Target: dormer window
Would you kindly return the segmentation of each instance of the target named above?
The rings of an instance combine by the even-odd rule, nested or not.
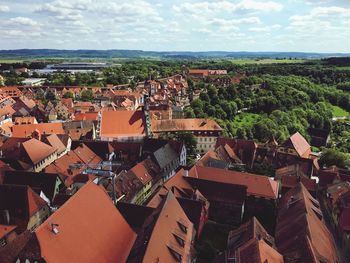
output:
[[[173,234],[176,240],[181,247],[184,247],[185,245],[185,241],[181,238],[175,234]]]
[[[182,260],[182,256],[181,254],[177,252],[173,249],[168,246],[168,248],[170,252],[176,261],[181,262]]]
[[[183,233],[187,234],[187,227],[181,223],[179,221],[178,224],[182,232],[185,232]]]

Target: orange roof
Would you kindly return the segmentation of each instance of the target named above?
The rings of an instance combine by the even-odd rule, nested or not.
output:
[[[133,136],[145,136],[145,124],[146,126],[144,114],[142,111],[127,111],[119,110],[117,111],[103,111],[101,119],[101,137],[105,137],[112,138],[120,136],[122,137]]]
[[[286,193],[280,200],[279,204],[277,221],[275,239],[278,250],[287,258],[292,262],[338,262],[337,251],[332,234],[328,229],[323,220],[323,216],[321,211],[319,202],[309,193],[301,182],[298,185]]]
[[[0,89],[1,91],[6,93],[8,96],[13,97],[17,97],[21,96],[22,93],[17,87],[13,86],[6,86],[4,87],[0,87]]]
[[[29,216],[33,216],[36,213],[43,207],[48,204],[35,192],[29,186],[25,186],[27,187],[27,194],[28,206]]]
[[[192,187],[184,178],[186,172],[182,167],[174,176],[165,181],[163,185],[153,197],[147,204],[148,207],[151,207],[156,208],[160,204],[163,199],[162,196],[166,195],[168,191],[175,187],[179,189],[188,189],[192,191],[195,191]]]
[[[275,249],[270,246],[263,240],[252,239],[237,249],[236,255],[237,259],[236,262],[239,263],[261,263],[265,262],[272,263],[282,263],[284,262],[283,257],[282,255],[278,253]]]
[[[1,225],[0,223],[0,239],[4,237],[6,235],[14,230],[17,226],[15,225]]]
[[[12,128],[13,137],[18,137],[22,138],[31,136],[33,132],[37,129],[41,134],[65,134],[62,123],[41,123],[37,124],[32,124],[18,125],[14,125]]]
[[[65,184],[67,186],[71,185],[75,177],[83,172],[83,171],[90,166],[88,164],[98,164],[103,160],[99,157],[84,144],[80,145],[76,149],[69,152],[56,160],[52,164],[45,168],[45,172],[52,173],[58,173]],[[88,165],[76,169],[72,169],[69,165],[78,164],[78,163],[82,164],[86,164]]]
[[[182,168],[181,168],[175,175],[164,182],[163,186],[169,190],[171,187],[175,186],[181,188],[188,189],[192,189],[192,186],[182,177],[185,176],[186,171]]]
[[[304,137],[298,132],[294,133],[289,139],[293,146],[295,150],[296,150],[300,157],[307,157],[310,155],[311,151],[311,147]]]
[[[153,132],[157,133],[161,132],[182,131],[222,131],[222,129],[214,120],[210,119],[203,119],[197,118],[199,119],[183,119],[161,120],[152,120],[151,123],[151,127]]]
[[[35,101],[26,97],[27,96],[22,96],[19,98],[23,103],[24,104],[30,109],[33,109],[36,105]]]
[[[142,262],[177,262],[171,252],[174,251],[181,255],[181,262],[188,262],[191,257],[191,244],[194,228],[192,222],[188,219],[186,215],[173,193],[169,191],[150,238]],[[176,238],[182,239],[185,245],[181,247]],[[184,225],[187,229],[186,233],[182,231],[179,224]]]
[[[129,170],[133,173],[133,174],[137,176],[140,181],[141,181],[143,185],[145,185],[152,180],[152,178],[148,172],[147,168],[145,166],[145,161],[143,161],[137,164]]]
[[[97,120],[98,118],[98,112],[87,112],[85,113],[78,113],[74,115],[74,119],[75,121],[90,120]]]
[[[98,186],[93,183],[88,183],[82,188],[40,226],[35,231],[40,247],[41,256],[47,262],[57,263],[66,262],[97,262],[101,263],[118,262],[125,262],[136,238],[136,235],[116,208],[103,188]],[[58,234],[53,234],[51,224],[57,224]]]
[[[66,149],[65,145],[62,142],[58,137],[56,134],[52,134],[50,135],[45,138],[51,146],[55,148],[56,150],[57,148],[57,152],[60,153],[64,152]]]
[[[81,160],[83,163],[88,164],[98,164],[103,161],[102,160],[99,156],[94,153],[91,149],[84,144],[82,144],[75,149],[73,151]]]
[[[9,115],[11,116],[16,112],[11,105],[7,105],[1,108],[0,109],[0,116]]]
[[[214,150],[210,150],[204,154],[201,158],[201,159],[197,161],[196,165],[201,166],[210,166],[210,161],[213,160],[220,161],[224,161],[218,156],[217,152],[213,151]]]
[[[0,133],[3,133],[5,135],[10,136],[12,135],[12,131],[11,128],[15,125],[11,122],[13,121],[6,121],[8,122],[4,122],[1,126],[0,124]]]
[[[190,76],[192,74],[201,74],[205,76],[208,76],[209,74],[209,70],[195,69],[190,69],[189,72]]]
[[[272,178],[265,176],[235,171],[228,170],[209,167],[195,166],[189,171],[189,176],[200,179],[205,180],[223,183],[240,185],[247,186],[247,194],[250,195],[268,198],[277,199],[278,195],[278,182],[274,181]]]
[[[34,138],[31,139],[22,143],[22,145],[33,164],[37,164],[38,163],[49,156],[54,153],[57,149],[42,142]]]
[[[73,182],[74,177],[79,174],[84,170],[83,168],[79,169],[70,169],[70,165],[72,164],[76,164],[81,161],[77,155],[72,151],[69,152],[58,159],[54,161],[55,162],[45,168],[45,172],[48,173],[59,173],[61,180],[65,182],[63,183],[67,186],[70,186]]]

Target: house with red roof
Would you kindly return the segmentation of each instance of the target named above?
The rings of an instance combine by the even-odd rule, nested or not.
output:
[[[16,231],[19,234],[26,230],[35,230],[50,214],[50,210],[48,204],[34,191],[29,186],[15,185],[4,184],[0,186],[0,205],[2,213],[2,217],[0,217],[0,225],[7,226],[12,229],[13,225],[17,227]]]
[[[12,128],[12,136],[14,137],[18,137],[22,138],[31,137],[34,131],[36,130],[40,132],[40,134],[54,134],[58,135],[61,134],[65,134],[62,123],[41,123],[37,124],[30,124],[14,125]]]
[[[192,262],[195,258],[194,248],[195,230],[193,224],[186,215],[173,193],[169,191],[161,203],[147,219],[146,219],[142,229],[139,233],[136,241],[128,258],[127,262],[131,263],[148,262]]]
[[[151,126],[152,132],[155,137],[159,137],[161,134],[165,134],[181,132],[188,132],[192,133],[195,137],[197,141],[197,146],[196,151],[199,153],[204,153],[211,149],[214,150],[217,138],[221,135],[223,130],[217,123],[217,122],[211,119],[205,119],[198,118],[194,119],[182,119],[160,120],[151,120]]]
[[[229,232],[227,246],[227,250],[216,257],[214,261],[216,263],[236,262],[245,263],[258,263],[267,262],[280,263],[284,263],[283,257],[277,250],[275,244],[274,239],[265,229],[255,217],[253,217],[247,222],[242,225],[238,228]]]
[[[286,263],[297,262],[322,262],[335,263],[340,262],[338,256],[336,246],[332,234],[328,229],[323,219],[323,215],[318,200],[311,196],[311,195],[301,182],[298,185],[286,193],[280,200],[278,207],[277,224],[275,234],[275,240],[278,250],[284,257]]]
[[[160,169],[151,159],[146,159],[133,166],[130,170],[122,172],[118,174],[118,179],[116,182],[115,188],[117,193],[117,197],[121,197],[125,195],[122,200],[125,202],[128,202],[136,204],[143,204],[150,196],[153,192],[153,190],[159,183],[161,178],[159,173]],[[108,187],[109,191],[113,188]]]
[[[8,138],[0,148],[2,152],[2,157],[5,162],[11,165],[15,169],[32,171],[39,172],[49,165],[57,159],[57,148],[43,142],[35,138],[16,138],[12,137]]]
[[[350,181],[335,181],[333,184],[328,186],[325,193],[324,197],[326,208],[328,212],[331,217],[331,222],[340,240],[342,240],[342,246],[349,254],[350,250]]]
[[[310,156],[311,152],[311,147],[304,137],[298,132],[297,132],[291,136],[282,144],[278,147],[278,152],[286,153],[296,155],[300,157],[307,158]]]
[[[143,111],[128,111],[118,110],[116,111],[102,111],[101,122],[100,136],[101,140],[112,141],[114,140],[119,141],[140,141],[146,137],[147,129],[146,119]]]
[[[22,251],[18,257],[21,261],[37,262],[80,262],[84,263],[93,262],[107,263],[114,262],[126,262],[128,256],[136,238],[136,234],[131,228],[120,213],[113,204],[110,198],[102,186],[98,186],[91,182],[87,184],[75,194],[62,206],[35,230],[33,237]]]
[[[199,238],[202,232],[204,226],[208,219],[209,215],[209,208],[210,206],[209,202],[202,194],[199,190],[194,188],[185,178],[186,170],[180,169],[174,176],[170,178],[160,187],[158,189],[147,202],[147,207],[156,208],[159,206],[166,196],[169,191],[170,191],[174,194],[187,216],[191,221],[194,225],[196,232],[197,239]]]
[[[188,177],[184,177],[192,186],[197,188],[209,201],[211,205],[209,213],[210,217],[215,218],[217,222],[234,223],[240,223],[243,217],[249,218],[255,216],[271,231],[274,227],[273,221],[265,215],[273,215],[279,193],[279,183],[270,177],[248,173],[210,167],[194,166],[188,171]],[[224,204],[226,203],[231,204],[230,206]],[[217,203],[217,206],[212,205]],[[226,208],[231,206],[231,209]]]
[[[242,185],[247,187],[247,195],[259,198],[270,200],[277,200],[278,196],[278,189],[279,187],[278,182],[274,181],[272,178],[265,176],[228,170],[209,167],[194,166],[189,172],[189,177],[216,182],[231,184]]]
[[[196,77],[200,78],[212,76],[227,75],[227,70],[218,70],[200,69],[190,69],[188,73],[188,75],[192,77]]]
[[[97,155],[88,147],[82,143],[77,147],[66,154],[59,158],[53,163],[45,168],[45,173],[57,173],[66,186],[71,188],[72,191],[75,191],[75,188],[83,185],[86,181],[77,183],[75,180],[75,179],[84,172],[85,169],[90,168],[96,168],[96,165],[102,162],[102,159]],[[86,176],[87,181],[94,179],[94,177],[90,177]],[[75,181],[77,185],[73,185]],[[74,165],[79,165],[75,168]]]

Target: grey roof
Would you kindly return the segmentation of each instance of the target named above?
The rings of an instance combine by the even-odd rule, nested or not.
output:
[[[154,156],[160,168],[162,169],[165,167],[174,160],[178,158],[178,156],[171,146],[168,144],[165,145],[154,152]]]

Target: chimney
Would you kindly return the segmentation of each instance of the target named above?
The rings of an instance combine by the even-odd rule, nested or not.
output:
[[[55,234],[55,235],[59,234],[59,231],[57,227],[60,225],[58,224],[51,223],[51,232]]]
[[[190,171],[186,170],[184,171],[185,173],[185,177],[188,177],[189,176],[188,173]]]
[[[39,130],[37,129],[35,129],[32,133],[31,137],[36,139],[40,141],[41,141],[41,134]]]

